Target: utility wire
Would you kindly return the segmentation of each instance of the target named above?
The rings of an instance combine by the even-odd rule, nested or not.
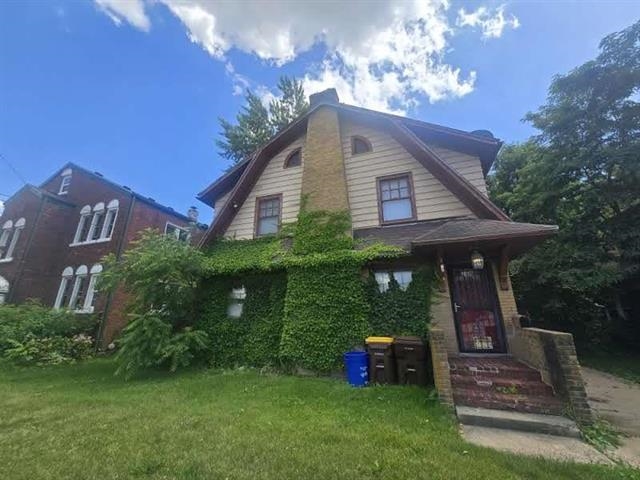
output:
[[[17,170],[7,158],[1,153],[0,152],[0,157],[7,165],[20,180],[24,185],[25,183],[26,186],[27,182],[25,179]]]

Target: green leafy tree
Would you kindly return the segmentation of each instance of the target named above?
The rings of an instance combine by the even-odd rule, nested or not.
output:
[[[220,149],[221,155],[237,164],[258,149],[272,137],[305,112],[308,108],[308,104],[301,81],[294,78],[284,76],[279,79],[277,87],[280,93],[279,97],[271,101],[268,108],[264,106],[260,98],[248,89],[245,97],[246,103],[236,117],[236,125],[222,118],[218,119],[222,130],[220,139],[215,142]]]
[[[101,277],[100,287],[111,291],[120,285],[132,296],[128,307],[132,318],[118,340],[119,350],[116,357],[119,366],[116,373],[130,377],[141,369],[156,366],[166,367],[171,371],[189,365],[197,355],[207,349],[208,337],[205,332],[192,328],[197,316],[197,290],[205,271],[203,254],[197,249],[172,237],[165,236],[151,230],[146,230],[130,250],[126,251],[119,261],[112,253],[104,259],[105,270]]]
[[[601,42],[599,56],[564,75],[556,76],[550,86],[547,104],[526,117],[541,133],[527,142],[502,149],[489,187],[492,198],[508,212],[514,220],[559,224],[560,234],[513,264],[514,278],[523,305],[536,317],[551,326],[563,326],[573,331],[580,343],[593,345],[612,335],[614,339],[636,342],[640,339],[639,320],[631,318],[623,305],[631,287],[640,280],[640,102],[640,22],[606,37]]]

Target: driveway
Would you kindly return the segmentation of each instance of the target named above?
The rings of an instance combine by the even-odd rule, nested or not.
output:
[[[586,386],[589,403],[595,412],[625,434],[625,438],[622,438],[622,446],[615,452],[615,456],[628,463],[640,467],[640,385],[627,382],[615,376],[593,369],[583,367],[582,371]]]

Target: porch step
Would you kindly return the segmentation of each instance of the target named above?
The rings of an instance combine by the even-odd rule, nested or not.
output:
[[[511,379],[541,381],[541,376],[539,372],[527,366],[508,357],[499,359],[493,358],[489,359],[462,357],[453,357],[449,359],[451,374],[490,378],[499,377],[505,379]]]
[[[532,413],[525,413],[464,406],[457,406],[456,411],[459,421],[463,424],[522,431],[577,438],[580,438],[580,432],[576,424],[571,420],[560,416],[552,415],[544,415]]]
[[[547,396],[553,396],[553,389],[539,380],[524,380],[520,378],[506,378],[495,376],[478,376],[462,375],[452,372],[451,377],[452,384],[460,388],[474,389],[475,388],[485,391],[493,391],[500,393]]]
[[[456,405],[502,410],[507,410],[528,413],[534,413],[554,415],[562,415],[564,408],[564,403],[559,399],[553,396],[547,395],[532,395],[501,393],[493,391],[485,391],[474,388],[465,389],[456,386],[453,390],[454,401]]]

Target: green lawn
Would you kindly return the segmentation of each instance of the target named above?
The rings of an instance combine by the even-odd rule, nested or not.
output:
[[[585,366],[604,371],[623,378],[628,381],[640,384],[640,354],[628,352],[619,351],[617,352],[601,352],[585,354],[580,356],[580,363]]]
[[[19,368],[0,364],[0,479],[121,479],[125,478],[188,479],[411,479],[415,478],[444,479],[591,479],[634,478],[636,471],[599,466],[581,466],[513,456],[471,446],[460,439],[454,419],[420,389],[404,387],[350,388],[339,380],[262,375],[254,371],[191,371],[173,376],[158,374],[127,382],[112,376],[114,365],[108,360],[96,360],[81,365],[41,368]]]

